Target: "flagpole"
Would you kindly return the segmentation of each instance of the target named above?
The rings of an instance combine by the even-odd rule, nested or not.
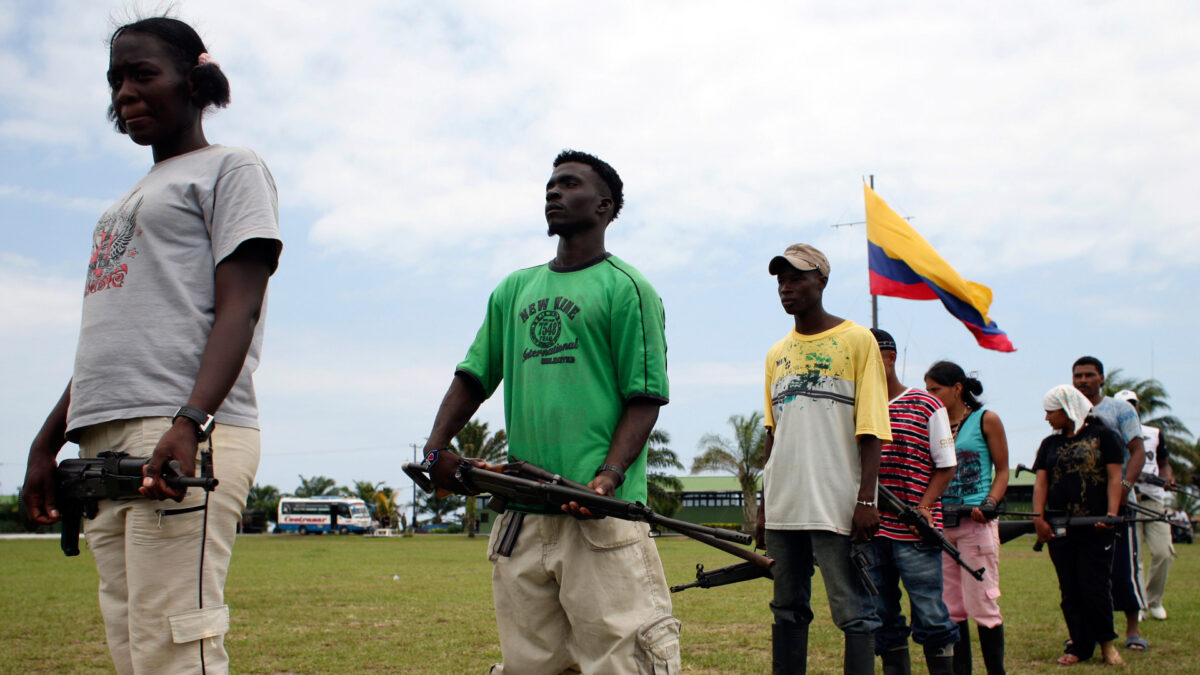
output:
[[[878,307],[877,296],[871,293],[871,306],[872,328],[878,329]],[[870,189],[874,190],[874,175],[870,173],[869,178]]]

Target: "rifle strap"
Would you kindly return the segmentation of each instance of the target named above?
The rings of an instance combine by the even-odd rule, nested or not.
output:
[[[496,551],[499,556],[510,557],[514,548],[522,526],[525,513],[521,512],[509,512],[513,514],[509,520],[502,534]]]

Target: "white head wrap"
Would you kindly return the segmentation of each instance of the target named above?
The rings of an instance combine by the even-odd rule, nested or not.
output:
[[[1072,385],[1058,385],[1046,393],[1043,402],[1044,411],[1049,412],[1059,410],[1064,410],[1069,418],[1074,424],[1074,433],[1082,428],[1085,419],[1093,407],[1092,403]],[[1060,433],[1060,429],[1053,432]]]

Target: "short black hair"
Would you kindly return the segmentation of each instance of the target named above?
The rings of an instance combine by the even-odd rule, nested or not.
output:
[[[623,205],[623,182],[614,168],[606,162],[591,154],[569,149],[565,149],[554,159],[553,166],[557,167],[564,163],[581,163],[590,166],[604,182],[610,191],[613,202],[613,209],[610,221],[617,218]]]
[[[185,22],[170,17],[151,17],[120,26],[113,33],[109,41],[109,49],[125,33],[142,33],[154,36],[163,42],[175,56],[176,66],[181,74],[189,75],[194,89],[193,102],[202,110],[210,106],[225,108],[230,103],[230,85],[225,75],[215,62],[199,66],[198,57],[208,51],[198,33]],[[107,116],[119,132],[126,133],[116,115],[115,108],[110,105]]]
[[[1104,377],[1104,366],[1100,360],[1091,356],[1082,356],[1075,361],[1072,367],[1072,373],[1076,367],[1083,365],[1090,365],[1096,367],[1100,375]]]

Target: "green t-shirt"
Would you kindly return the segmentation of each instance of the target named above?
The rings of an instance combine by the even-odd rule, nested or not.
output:
[[[506,431],[509,439],[509,460],[526,460],[579,483],[588,483],[607,456],[613,434],[627,401],[643,398],[665,404],[669,398],[663,304],[655,290],[639,271],[616,257],[608,254],[577,267],[563,268],[548,264],[513,272],[492,292],[483,324],[458,371],[476,379],[488,397],[504,381]],[[615,496],[632,501],[646,501],[646,454],[643,448]]]

